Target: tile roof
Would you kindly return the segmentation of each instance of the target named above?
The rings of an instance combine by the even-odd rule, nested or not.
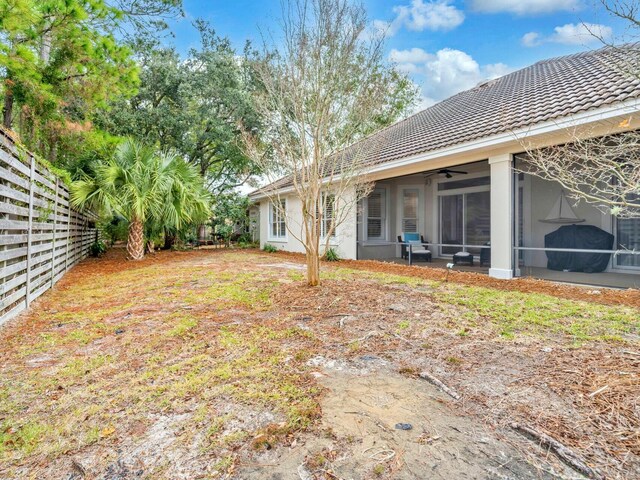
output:
[[[615,48],[607,47],[601,49],[545,60],[493,80],[487,81],[433,105],[366,138],[361,142],[374,142],[375,148],[363,149],[370,152],[365,161],[366,166],[373,166],[510,131],[635,98],[640,98],[640,75],[631,75],[624,72],[620,65],[635,62],[635,66],[640,65],[640,43]],[[275,183],[286,185],[282,180]]]

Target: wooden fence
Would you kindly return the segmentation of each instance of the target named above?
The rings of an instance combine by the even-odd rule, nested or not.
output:
[[[0,325],[15,316],[52,286],[74,265],[88,255],[90,246],[98,237],[94,216],[74,211],[69,205],[69,192],[63,182],[35,160],[32,154],[17,148],[10,135],[0,129]]]

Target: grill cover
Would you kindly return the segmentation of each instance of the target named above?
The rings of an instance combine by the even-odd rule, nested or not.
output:
[[[588,225],[565,225],[545,236],[545,248],[564,248],[610,250],[614,247],[614,236],[596,226]],[[603,271],[607,268],[611,254],[587,253],[559,252],[546,251],[548,261],[547,268],[552,270],[582,272],[590,273]]]

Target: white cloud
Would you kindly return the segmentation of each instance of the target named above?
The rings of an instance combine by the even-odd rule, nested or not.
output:
[[[554,28],[555,33],[551,37],[552,42],[574,45],[580,45],[594,42],[600,39],[610,39],[613,33],[611,27],[599,24],[585,23],[578,24],[568,24]]]
[[[390,53],[390,59],[394,62],[400,64],[413,63],[413,64],[426,62],[432,58],[432,55],[420,48],[413,48],[409,50],[402,50],[392,49]]]
[[[431,1],[425,4],[423,0],[412,0],[411,6],[397,6],[393,9],[397,16],[408,29],[416,31],[430,30],[434,31],[441,30],[450,30],[460,25],[464,20],[464,13],[451,4],[451,0],[445,0]]]
[[[531,32],[524,34],[521,40],[522,44],[527,47],[533,47],[541,44],[540,35],[539,33],[535,32]]]
[[[471,5],[474,10],[486,13],[495,13],[504,12],[513,13],[519,15],[549,13],[559,11],[569,11],[581,8],[581,0],[471,0]]]
[[[512,71],[507,65],[500,63],[494,64],[480,65],[468,54],[459,50],[445,48],[433,54],[418,48],[407,50],[391,50],[390,55],[390,60],[397,63],[401,69],[411,74],[415,80],[422,84],[422,98],[421,106],[426,107],[457,93],[475,86],[482,81],[499,77]]]
[[[396,15],[395,19],[390,22],[379,20],[374,20],[373,25],[374,31],[386,33],[389,37],[396,34],[400,28],[404,27],[413,31],[422,31],[426,30],[437,31],[448,31],[462,24],[465,18],[464,13],[451,4],[453,0],[435,0],[426,2],[423,0],[412,0],[410,5],[400,5],[393,7],[393,11]]]
[[[583,23],[579,24],[566,24],[562,26],[555,27],[554,33],[547,36],[543,36],[536,32],[529,32],[522,37],[521,41],[524,46],[531,47],[537,46],[543,43],[556,43],[568,45],[586,45],[598,42],[601,40],[607,40],[611,38],[613,34],[612,28],[605,25],[588,23]]]

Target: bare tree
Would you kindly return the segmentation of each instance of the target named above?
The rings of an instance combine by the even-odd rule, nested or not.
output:
[[[559,183],[572,199],[584,201],[621,218],[640,217],[640,131],[632,131],[609,136],[590,138],[580,138],[576,132],[572,132],[572,142],[540,149],[531,144],[524,145],[527,151],[527,160],[519,167],[520,171]]]
[[[560,183],[568,194],[577,201],[582,200],[618,217],[640,217],[640,134],[638,130],[593,138],[586,131],[579,134],[577,130],[567,130],[570,140],[567,144],[540,149],[537,145],[523,143],[528,155],[528,160],[521,170],[529,174]],[[602,38],[595,32],[590,32],[611,50],[602,58],[608,68],[616,70],[637,84],[640,74],[640,42],[616,44],[614,40]],[[598,0],[609,14],[627,22],[628,28],[623,42],[637,40],[640,34],[640,0]],[[638,119],[630,118],[618,124],[618,131],[630,130]]]
[[[293,0],[282,3],[281,35],[265,39],[264,52],[255,62],[255,72],[260,84],[258,103],[264,123],[264,134],[259,145],[247,135],[248,154],[260,165],[270,185],[263,190],[271,201],[277,215],[284,218],[289,234],[304,245],[307,261],[307,278],[309,285],[319,285],[320,257],[330,246],[331,239],[337,228],[353,215],[358,200],[369,194],[370,186],[366,174],[366,161],[374,154],[380,135],[364,139],[366,135],[394,121],[412,107],[416,96],[415,86],[402,74],[384,60],[384,36],[369,29],[365,10],[361,4],[354,4],[347,0]],[[282,205],[283,191],[300,202],[301,216],[297,222],[291,210]]]
[[[590,31],[591,35],[598,39],[601,43],[623,54],[616,59],[616,68],[625,74],[636,78],[640,78],[640,0],[597,0],[609,15],[625,22],[626,28],[623,34],[612,38],[606,38],[596,31]]]

